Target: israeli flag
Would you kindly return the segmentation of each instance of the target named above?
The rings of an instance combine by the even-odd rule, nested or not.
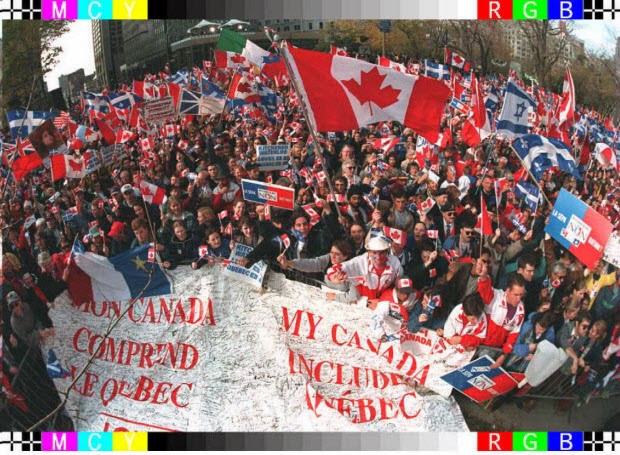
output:
[[[536,109],[536,103],[527,94],[527,93],[513,82],[509,80],[506,90],[506,94],[503,105],[502,110],[500,114],[497,132],[511,137],[518,138],[528,134],[528,108]]]

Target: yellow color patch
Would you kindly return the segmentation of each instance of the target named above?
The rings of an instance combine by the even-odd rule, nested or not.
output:
[[[113,19],[133,20],[148,19],[148,0],[113,0]]]
[[[112,432],[112,451],[148,451],[148,432]]]

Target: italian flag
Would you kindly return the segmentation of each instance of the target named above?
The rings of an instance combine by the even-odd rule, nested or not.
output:
[[[250,62],[261,68],[264,64],[263,59],[265,57],[269,57],[270,53],[248,40],[242,35],[232,31],[225,29],[221,32],[216,48],[216,50],[232,52],[242,55],[244,57]]]

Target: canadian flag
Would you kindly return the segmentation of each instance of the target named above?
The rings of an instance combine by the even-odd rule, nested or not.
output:
[[[393,138],[381,138],[373,140],[372,145],[373,148],[382,150],[385,153],[393,149],[399,141],[398,137]]]
[[[216,68],[238,68],[251,66],[245,57],[241,55],[234,52],[216,50],[214,51],[215,63]]]
[[[445,51],[445,64],[453,66],[462,69],[466,72],[469,72],[471,68],[471,63],[467,61],[460,55],[456,53],[451,50],[446,48]]]
[[[614,151],[606,144],[602,143],[597,143],[595,147],[595,154],[597,161],[605,167],[610,167],[614,169],[618,169],[618,165],[616,155]]]
[[[147,152],[153,150],[154,146],[154,141],[152,137],[147,137],[140,140],[140,147],[142,152]]]
[[[155,262],[155,249],[153,248],[149,248],[148,253],[147,260],[152,263]]]
[[[71,178],[82,179],[86,174],[86,170],[83,158],[64,154],[59,154],[50,157],[51,163],[51,169],[54,181],[64,178]]]
[[[451,94],[451,89],[439,81],[421,76],[415,77],[390,68],[382,67],[361,60],[295,48],[289,45],[284,51],[289,54],[289,60],[296,80],[300,82],[300,88],[310,115],[319,132],[351,130],[381,121],[395,120],[417,132],[431,142],[436,142],[446,102]],[[339,109],[332,109],[335,104]]]
[[[146,100],[155,98],[155,85],[148,82],[141,81],[137,81],[133,80],[133,87],[132,92],[137,95]]]
[[[327,197],[328,202],[333,202],[339,203],[337,204],[342,204],[346,202],[346,196],[343,194],[336,194],[336,200],[334,201],[334,199],[332,195],[330,193]]]
[[[406,234],[403,230],[388,227],[384,226],[383,230],[384,230],[385,235],[389,238],[395,243],[402,246],[406,245]]]
[[[284,246],[284,251],[286,251],[290,246],[290,239],[287,234],[282,234],[280,237],[280,239],[282,243]]]
[[[483,235],[492,235],[493,231],[490,218],[484,198],[481,193],[480,213],[478,216],[478,220],[475,229]]]
[[[330,50],[331,54],[336,55],[342,56],[349,57],[350,54],[349,53],[346,49],[347,48],[342,48],[332,45]]]
[[[318,223],[320,220],[320,216],[313,208],[311,204],[308,204],[308,205],[301,206],[307,214],[311,217],[310,225],[311,227]]]
[[[220,221],[221,220],[228,218],[229,215],[227,210],[223,210],[222,212],[218,213],[218,217]]]
[[[180,125],[172,124],[168,124],[163,127],[164,132],[164,136],[169,137],[171,137],[175,135],[180,133]]]
[[[388,67],[396,70],[400,72],[407,73],[407,69],[404,65],[390,60],[390,59],[380,56],[378,58],[378,64],[379,66]]]
[[[119,129],[116,135],[116,142],[117,144],[121,144],[137,139],[137,134],[131,131],[122,129]]]
[[[427,230],[427,235],[429,239],[438,239],[439,237],[439,231],[437,230]]]
[[[184,150],[188,150],[189,146],[189,145],[188,141],[182,139],[178,142],[177,146],[179,149]]]
[[[421,211],[425,214],[429,212],[435,204],[435,201],[430,197],[423,201],[420,205],[420,207]]]
[[[563,90],[561,103],[559,107],[559,113],[558,117],[559,121],[559,125],[562,125],[565,121],[569,120],[573,121],[575,110],[575,95],[574,86],[572,78],[570,71],[567,66],[565,73],[565,77],[563,86]]]
[[[165,189],[159,187],[155,185],[142,180],[139,185],[140,190],[144,201],[150,203],[160,205],[165,203],[167,199]]]
[[[202,258],[209,255],[209,251],[208,246],[204,245],[203,246],[199,246],[198,251],[199,258]]]

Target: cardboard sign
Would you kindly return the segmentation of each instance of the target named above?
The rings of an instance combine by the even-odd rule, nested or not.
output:
[[[289,162],[289,146],[285,144],[286,145],[259,145],[257,148],[257,163],[260,167],[260,171],[269,171],[286,169]]]
[[[517,387],[518,383],[510,374],[501,368],[489,368],[495,361],[488,356],[484,356],[448,374],[440,377],[446,382],[456,389],[476,402],[481,403],[495,397],[506,393]]]
[[[588,268],[593,269],[598,261],[603,255],[613,228],[612,224],[603,216],[566,190],[562,189],[557,199],[544,232],[548,233],[566,249],[577,257]]]
[[[243,198],[247,201],[263,204],[267,203],[272,207],[276,207],[290,210],[294,210],[295,194],[295,189],[252,180],[242,179],[242,184]]]
[[[174,117],[175,113],[175,108],[173,102],[173,98],[169,96],[155,100],[146,101],[144,107],[144,115],[146,123],[161,123],[167,119]]]

